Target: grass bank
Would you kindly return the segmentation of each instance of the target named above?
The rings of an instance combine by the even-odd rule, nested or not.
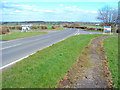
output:
[[[10,40],[20,38],[28,37],[37,35],[46,34],[48,32],[12,32],[14,33],[4,35],[0,35],[0,40]]]
[[[118,88],[118,37],[110,37],[112,38],[108,38],[104,40],[104,47],[106,52],[107,58],[109,62],[109,63],[108,67],[112,74],[112,79],[114,84],[114,88]],[[119,87],[120,89],[120,84]]]
[[[65,40],[51,46],[42,50],[41,50],[25,59],[17,63],[7,70],[3,71],[2,76],[2,87],[5,88],[44,88],[53,87],[57,87],[58,82],[62,79],[67,72],[68,70],[72,68],[73,63],[75,63],[77,59],[80,55],[84,47],[87,46],[91,39],[96,38],[94,37],[102,36],[97,34],[92,35],[90,34],[88,35],[79,35],[71,37]]]

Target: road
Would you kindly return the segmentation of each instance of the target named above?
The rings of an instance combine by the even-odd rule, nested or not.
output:
[[[2,57],[2,65],[0,69],[2,69],[8,67],[8,66],[13,64],[23,59],[24,58],[25,58],[39,50],[40,50],[47,47],[51,45],[67,38],[74,35],[85,34],[96,34],[96,33],[100,34],[100,32],[82,31],[84,30],[74,29],[65,29],[67,30],[53,32],[49,32],[48,34],[41,35],[30,37],[20,39],[12,40],[4,42],[1,42],[0,45],[1,46],[3,47],[0,49],[0,51],[2,51],[1,55],[0,53],[0,57]]]

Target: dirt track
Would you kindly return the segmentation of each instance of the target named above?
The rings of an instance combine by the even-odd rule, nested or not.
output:
[[[62,80],[59,82],[58,87],[61,88],[61,87],[64,88],[112,88],[111,73],[108,69],[108,65],[107,58],[105,54],[105,52],[103,46],[103,39],[110,37],[116,37],[114,36],[102,36],[104,37],[99,37],[92,40],[91,41],[87,47],[85,47],[82,53],[78,59],[76,63],[75,62],[71,70],[69,70]]]

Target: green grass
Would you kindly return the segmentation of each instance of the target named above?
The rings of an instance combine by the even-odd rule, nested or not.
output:
[[[47,30],[52,30],[55,31],[53,30],[57,31],[61,30],[65,30],[65,28],[59,28],[55,29],[49,29]]]
[[[105,28],[101,26],[97,26],[89,25],[84,25],[80,24],[80,26],[87,27],[95,28],[99,28],[103,29]]]
[[[47,28],[49,29],[43,29],[45,30],[41,29],[32,29],[32,31],[56,31],[65,30],[65,28],[61,28],[53,29]]]
[[[100,26],[87,25],[80,24],[81,27],[87,27],[92,28],[96,28],[99,29],[97,28],[104,29],[104,27]],[[88,31],[101,32],[102,32],[104,31],[92,30],[84,29],[82,30]]]
[[[55,26],[53,24],[49,24],[41,25],[43,24],[40,25],[36,23],[32,24],[32,25],[37,27],[40,26],[47,26],[47,29],[45,30],[64,30],[66,28],[62,28],[52,29],[52,26]],[[7,24],[5,25],[0,25],[1,26],[13,27],[18,27],[19,26],[20,28],[21,25],[12,24],[8,25]],[[37,29],[33,30],[35,29],[30,29],[34,31],[43,30],[40,28]],[[16,28],[15,29],[11,29],[11,31],[14,30],[18,30]],[[24,22],[23,26],[25,24]]]
[[[52,25],[44,25],[47,26],[48,29],[52,29]]]
[[[86,31],[98,32],[104,32],[102,31],[94,30],[82,29]]]
[[[104,47],[106,52],[107,58],[109,62],[109,63],[108,67],[112,74],[112,79],[114,84],[114,88],[118,88],[119,87],[120,89],[120,84],[118,87],[118,37],[110,37],[112,38],[108,38],[104,40]]]
[[[17,63],[7,70],[3,71],[2,74],[2,87],[5,88],[44,88],[53,87],[57,87],[58,82],[62,79],[69,69],[71,69],[72,65],[77,61],[77,59],[80,55],[84,47],[87,46],[91,39],[96,38],[94,37],[102,36],[97,34],[95,35],[81,35],[73,36],[65,40],[51,46],[42,50],[41,50],[34,54]]]
[[[10,40],[20,38],[33,36],[42,34],[46,34],[48,32],[12,32],[14,33],[4,35],[0,35],[0,40]]]

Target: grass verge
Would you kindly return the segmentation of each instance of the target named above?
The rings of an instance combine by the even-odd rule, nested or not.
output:
[[[118,88],[118,37],[110,37],[112,38],[108,38],[104,40],[104,46],[106,53],[109,64],[108,67],[112,74],[112,80],[114,84],[114,88]]]
[[[12,32],[14,33],[4,35],[0,35],[1,39],[0,37],[0,40],[10,40],[20,38],[28,37],[42,34],[46,34],[48,32]]]
[[[4,71],[3,70],[2,77],[2,87],[5,88],[44,88],[53,87],[57,87],[58,82],[62,79],[67,72],[67,71],[71,69],[73,64],[74,63],[78,60],[77,59],[80,55],[84,47],[87,46],[91,39],[96,38],[94,37],[102,36],[102,35],[95,34],[93,35],[88,34],[90,35],[79,35],[71,37],[65,40],[51,46],[42,50],[41,50],[25,59],[17,63],[10,68]]]

